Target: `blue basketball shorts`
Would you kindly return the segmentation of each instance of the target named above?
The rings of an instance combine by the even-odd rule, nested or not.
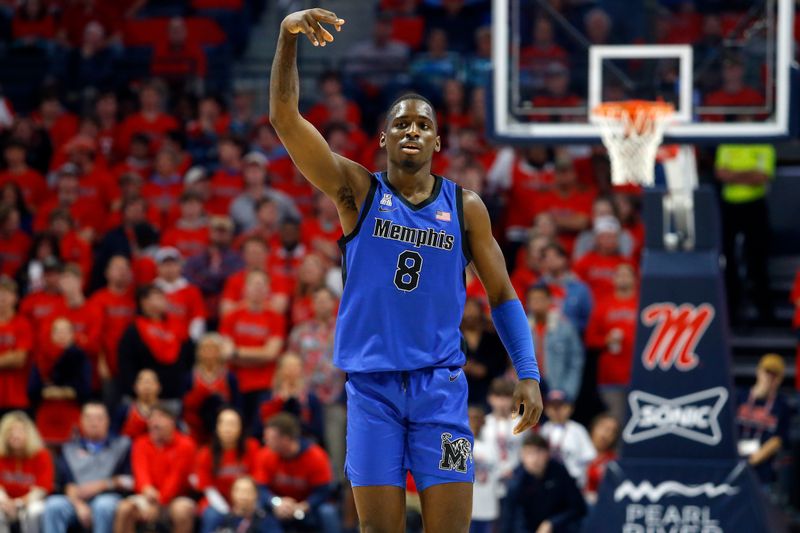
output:
[[[405,488],[406,472],[411,471],[419,492],[430,486],[445,483],[474,481],[472,450],[473,436],[468,423],[467,404],[467,380],[460,367],[442,367],[399,372],[350,373],[346,384],[347,402],[347,447],[345,473],[353,486],[393,485]]]

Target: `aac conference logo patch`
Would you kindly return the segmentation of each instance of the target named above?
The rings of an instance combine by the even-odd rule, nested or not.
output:
[[[628,397],[632,415],[623,432],[623,440],[627,443],[635,443],[667,435],[673,435],[710,446],[715,446],[722,440],[722,434],[719,421],[719,415],[730,395],[725,387],[717,387],[671,399],[663,398],[640,390],[632,391]]]

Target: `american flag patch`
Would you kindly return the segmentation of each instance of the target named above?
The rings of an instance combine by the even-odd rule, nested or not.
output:
[[[444,221],[446,222],[450,222],[451,220],[451,213],[438,210],[437,209],[435,216],[436,220]]]

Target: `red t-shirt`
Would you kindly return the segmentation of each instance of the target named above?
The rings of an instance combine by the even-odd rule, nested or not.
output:
[[[553,180],[553,171],[550,167],[543,168],[533,167],[518,159],[514,165],[511,178],[511,186],[507,193],[506,218],[506,227],[530,227],[537,213],[536,208],[536,203],[538,196],[551,187]]]
[[[306,114],[306,119],[319,129],[324,130],[330,118],[330,113],[328,107],[323,103],[317,103]],[[361,125],[361,111],[355,103],[348,101],[346,105],[346,122],[357,127]]]
[[[289,459],[282,458],[269,448],[262,448],[258,455],[256,481],[260,484],[265,484],[273,494],[283,497],[290,497],[299,502],[306,501],[310,494],[318,487],[329,484],[332,480],[332,470],[329,458],[323,449],[315,444],[309,444],[301,441],[301,449],[297,456]]]
[[[196,318],[206,318],[206,311],[204,301],[201,293],[197,287],[189,283],[181,288],[165,294],[168,301],[168,315],[182,324],[182,331],[185,337],[188,333],[188,328],[192,320]]]
[[[100,316],[101,328],[100,346],[112,375],[116,376],[118,367],[117,360],[118,343],[123,333],[134,317],[136,312],[136,303],[132,291],[121,294],[113,292],[107,288],[103,288],[93,294],[89,302],[93,306],[98,310]]]
[[[80,266],[83,277],[84,283],[88,282],[92,267],[93,261],[92,249],[88,243],[78,236],[76,232],[70,231],[60,239],[59,244],[62,259],[67,263],[74,263]]]
[[[220,333],[230,336],[237,347],[260,347],[265,345],[270,339],[275,338],[285,339],[286,331],[285,320],[283,316],[268,310],[254,312],[245,308],[235,310],[223,317],[220,329]],[[239,383],[240,391],[247,392],[269,389],[271,388],[276,365],[275,360],[256,366],[240,366],[233,363],[232,368],[235,373]]]
[[[152,182],[148,182],[143,185],[141,192],[142,197],[147,201],[148,207],[156,210],[160,214],[157,226],[160,229],[164,229],[163,222],[164,214],[169,212],[171,208],[179,202],[179,198],[183,190],[183,183],[179,180],[178,182],[169,184],[159,184]]]
[[[538,197],[536,201],[536,213],[545,212],[549,212],[555,215],[561,214],[565,215],[582,214],[591,217],[594,194],[589,191],[581,191],[576,189],[564,196],[555,190],[545,192]],[[567,251],[568,255],[572,256],[572,250],[577,233],[560,232],[559,236]]]
[[[181,228],[179,225],[168,229],[164,232],[161,241],[161,246],[171,246],[177,248],[185,259],[198,254],[206,249],[210,241],[209,229],[207,226],[190,229]]]
[[[219,169],[211,178],[212,197],[209,201],[206,207],[208,212],[214,215],[228,216],[230,205],[235,198],[240,195],[243,190],[244,184],[241,172],[237,171],[230,171],[223,169]]]
[[[135,440],[139,437],[148,435],[148,417],[143,414],[136,403],[132,403],[129,407],[121,429],[121,434]]]
[[[234,274],[227,279],[224,286],[222,294],[222,299],[237,302],[241,302],[243,298],[245,282],[249,271],[243,270]],[[270,295],[291,295],[292,281],[280,274],[276,275],[270,274]]]
[[[600,350],[597,375],[597,385],[626,385],[630,383],[634,348],[634,338],[638,321],[638,297],[620,300],[613,293],[608,297],[597,302],[589,320],[586,333],[586,346]],[[609,351],[606,341],[607,336],[612,329],[618,329],[622,331],[623,337],[618,348],[615,352]]]
[[[755,89],[746,86],[736,92],[727,92],[723,90],[719,90],[709,94],[705,100],[705,106],[722,107],[758,107],[764,105],[764,95]],[[712,114],[702,116],[704,120],[713,121],[723,121],[725,116]]]
[[[0,273],[13,278],[16,274],[20,267],[24,266],[30,252],[31,240],[29,236],[21,230],[17,230],[7,238],[0,237]]]
[[[189,490],[189,477],[193,470],[196,447],[190,437],[175,431],[172,440],[163,446],[158,446],[152,442],[149,435],[140,436],[133,444],[131,456],[131,463],[135,484],[135,491],[140,494],[144,488],[151,486],[159,491],[159,501],[161,505],[166,505],[179,496],[187,494]]]
[[[518,297],[521,301],[525,301],[527,290],[536,283],[539,278],[538,274],[523,264],[516,267],[510,277],[512,285],[513,286]]]
[[[26,204],[34,209],[38,209],[48,198],[50,192],[44,177],[38,172],[30,168],[28,168],[21,173],[17,174],[7,170],[0,173],[0,187],[4,186],[8,183],[14,183],[19,186]]]
[[[596,302],[611,296],[614,291],[613,280],[617,267],[622,264],[630,264],[630,260],[624,256],[618,255],[609,256],[600,254],[594,251],[590,251],[578,260],[574,265],[573,270],[589,287]]]
[[[80,198],[74,203],[68,209],[71,216],[77,229],[92,228],[99,234],[106,230],[108,219],[108,215],[107,211],[103,206],[92,200],[84,198]],[[63,207],[59,204],[58,200],[54,198],[44,204],[36,214],[34,220],[33,227],[36,232],[41,232],[46,231],[49,225],[49,217],[53,210]]]
[[[52,459],[47,449],[43,448],[37,452],[30,458],[20,459],[12,457],[0,457],[0,485],[10,498],[18,498],[24,496],[34,487],[42,488],[48,493],[53,490],[54,476],[54,467]]]
[[[301,241],[310,249],[314,249],[313,243],[318,240],[335,244],[343,235],[341,224],[337,221],[328,228],[324,228],[316,218],[306,218],[301,225]]]
[[[168,132],[179,128],[178,122],[170,115],[163,113],[159,113],[152,119],[148,119],[145,115],[140,112],[130,116],[120,125],[119,148],[126,153],[129,149],[132,136],[137,133],[144,133],[151,137],[151,141],[158,142]]]
[[[39,331],[42,324],[49,322],[65,309],[65,302],[63,297],[60,293],[56,293],[43,291],[38,291],[30,294],[23,298],[19,307],[19,313],[27,318],[33,327],[35,331]]]
[[[605,473],[606,467],[608,463],[616,459],[616,453],[612,450],[598,455],[587,467],[587,481],[585,489],[586,493],[597,493]]]
[[[19,14],[13,18],[12,27],[13,39],[28,38],[38,38],[48,40],[55,38],[56,25],[53,17],[49,14],[39,20],[30,20],[20,17]]]
[[[206,446],[199,450],[195,462],[195,473],[197,480],[197,490],[202,492],[209,488],[216,488],[225,499],[230,503],[230,490],[236,479],[242,476],[255,476],[257,471],[257,460],[259,452],[259,443],[253,438],[246,440],[244,453],[241,457],[237,457],[237,450],[227,450],[223,452],[218,469],[215,473],[213,467],[213,457],[210,447]]]
[[[180,48],[174,48],[165,40],[161,40],[156,44],[151,61],[151,75],[171,78],[193,76],[204,78],[207,73],[207,67],[206,54],[198,43],[190,41]]]
[[[27,408],[29,404],[27,395],[28,373],[30,366],[30,355],[33,345],[33,331],[27,319],[20,315],[16,315],[5,323],[0,323],[0,358],[5,357],[6,352],[14,350],[23,350],[28,352],[28,361],[20,368],[10,368],[0,369],[0,408],[6,409],[15,408]]]

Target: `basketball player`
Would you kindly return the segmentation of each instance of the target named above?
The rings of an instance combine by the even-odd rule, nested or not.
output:
[[[473,437],[468,424],[466,379],[461,369],[465,362],[459,327],[465,300],[465,268],[472,261],[487,291],[495,325],[520,377],[514,393],[515,413],[521,417],[514,430],[521,433],[535,425],[542,411],[538,369],[527,319],[511,285],[499,247],[492,237],[488,212],[478,195],[430,172],[432,157],[441,145],[432,104],[419,95],[403,95],[389,108],[386,130],[380,134],[380,146],[388,151],[388,172],[375,173],[331,151],[322,136],[298,111],[297,36],[303,33],[317,47],[334,40],[322,23],[340,30],[345,21],[323,8],[289,14],[283,21],[271,73],[270,121],[293,160],[305,177],[335,202],[344,232],[342,240],[344,289],[335,336],[335,364],[347,373],[348,416],[346,474],[352,484],[362,532],[405,532],[405,471],[411,470],[420,493],[425,531],[431,533],[468,532],[472,504],[473,467],[471,453]]]

